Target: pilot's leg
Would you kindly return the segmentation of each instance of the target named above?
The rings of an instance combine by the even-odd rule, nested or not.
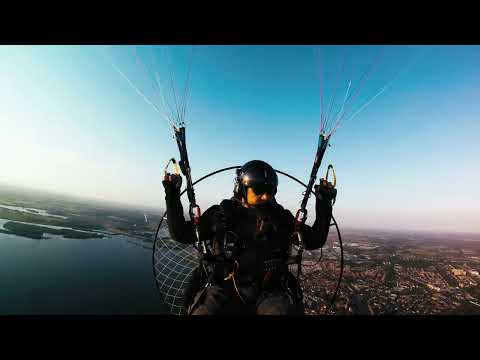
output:
[[[272,289],[273,290],[266,291],[261,294],[257,303],[257,315],[304,315],[304,306],[303,301],[294,300],[292,296],[286,291],[280,288]]]
[[[238,310],[235,305],[235,301],[233,301],[229,293],[221,287],[217,285],[213,285],[204,289],[197,293],[192,304],[189,309],[188,313],[192,315],[226,315],[235,314]]]

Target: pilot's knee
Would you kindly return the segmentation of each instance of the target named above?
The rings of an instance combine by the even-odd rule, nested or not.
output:
[[[229,303],[229,299],[224,289],[219,286],[210,286],[200,292],[196,295],[192,304],[188,312],[192,315],[217,315],[224,314],[228,313]]]
[[[304,311],[303,302],[297,302],[286,292],[279,289],[270,293],[262,295],[261,299],[257,304],[257,315],[303,315]]]

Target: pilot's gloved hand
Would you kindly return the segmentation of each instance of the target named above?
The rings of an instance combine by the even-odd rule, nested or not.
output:
[[[182,178],[180,175],[174,174],[169,174],[167,173],[164,178],[163,182],[162,183],[165,189],[165,194],[179,193],[181,188],[182,182]]]
[[[317,204],[325,202],[331,203],[336,197],[337,195],[337,190],[333,185],[332,183],[322,179],[319,184],[314,186],[314,191],[316,196],[316,200]]]

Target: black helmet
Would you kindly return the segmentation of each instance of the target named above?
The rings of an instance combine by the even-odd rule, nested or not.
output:
[[[275,195],[277,191],[278,179],[276,172],[270,165],[263,161],[259,160],[254,160],[246,163],[239,169],[237,169],[237,176],[235,182],[234,195],[238,198],[246,198],[247,188],[251,188],[258,195],[266,193],[271,195]]]

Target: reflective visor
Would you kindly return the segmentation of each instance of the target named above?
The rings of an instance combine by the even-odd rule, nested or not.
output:
[[[275,189],[273,185],[269,184],[253,184],[250,186],[254,192],[257,196],[264,195],[262,194],[274,195]]]

